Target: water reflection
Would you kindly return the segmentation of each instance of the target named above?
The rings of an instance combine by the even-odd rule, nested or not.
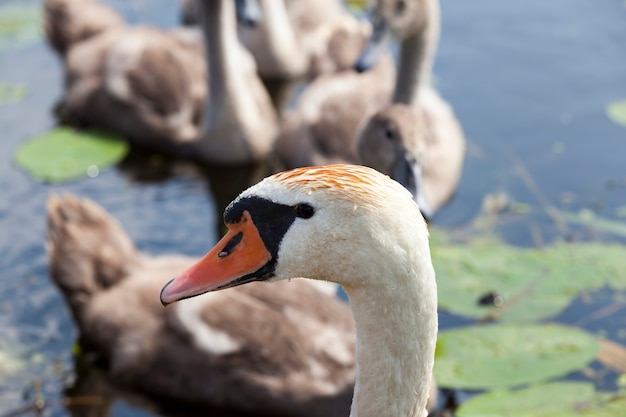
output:
[[[86,358],[77,357],[75,365],[77,378],[74,384],[65,391],[64,405],[71,417],[107,417],[118,413],[120,408],[127,409],[125,413],[131,413],[136,417],[156,415],[176,417],[202,417],[208,415],[218,417],[253,417],[253,414],[246,414],[235,410],[215,407],[209,407],[195,406],[189,403],[178,403],[156,398],[151,398],[119,388],[109,379],[105,370],[92,363]]]
[[[230,202],[244,190],[277,170],[274,161],[266,160],[258,163],[238,166],[218,166],[200,165],[188,160],[172,158],[149,150],[137,147],[132,147],[130,152],[118,165],[119,170],[129,182],[139,184],[159,184],[179,177],[191,178],[204,183],[208,194],[213,198],[215,211],[214,215],[216,236],[221,236],[224,231],[222,216],[224,210]]]
[[[239,410],[217,407],[198,406],[188,402],[182,403],[165,399],[145,396],[117,387],[107,375],[106,371],[85,357],[76,357],[75,369],[77,379],[70,387],[65,390],[63,403],[69,414],[73,417],[107,417],[113,415],[122,415],[131,414],[136,417],[159,415],[166,417],[280,417],[275,414],[257,413],[246,413]],[[344,417],[349,414],[349,407],[352,395],[351,389],[341,393],[345,407],[328,410],[327,417]],[[314,407],[325,407],[318,401]],[[336,406],[337,400],[329,402]],[[241,401],[247,401],[243,397]]]

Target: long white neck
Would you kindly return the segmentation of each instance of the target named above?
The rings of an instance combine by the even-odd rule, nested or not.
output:
[[[393,102],[405,104],[415,108],[418,102],[421,86],[429,84],[440,32],[440,9],[439,2],[434,0],[427,0],[425,4],[426,19],[421,30],[403,40],[400,47],[398,74],[393,98]]]
[[[367,273],[374,275],[363,282],[378,282],[376,286],[345,287],[356,322],[357,340],[357,369],[356,384],[350,417],[425,417],[434,360],[434,354],[437,332],[437,299],[435,278],[427,242],[411,252],[401,253],[403,259],[393,258],[393,250],[385,260],[377,260]]]

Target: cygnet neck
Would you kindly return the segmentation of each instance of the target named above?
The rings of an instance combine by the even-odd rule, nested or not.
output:
[[[237,23],[235,12],[235,2],[231,0],[199,0],[201,25],[204,36],[207,60],[207,73],[209,85],[209,98],[206,106],[208,110],[221,109],[230,110],[234,105],[231,98],[236,96],[236,90],[242,82],[236,78],[241,71],[238,67],[240,43],[237,37]],[[215,123],[211,118],[220,112],[214,111],[205,111],[205,118],[210,119],[204,121],[205,125],[211,125]]]
[[[216,163],[239,164],[261,160],[270,152],[276,135],[277,125],[276,115],[268,95],[256,73],[256,65],[250,53],[240,44],[237,34],[237,24],[234,0],[200,0],[200,16],[205,42],[209,88],[209,96],[204,107],[202,119],[202,135],[198,152],[205,159]]]
[[[393,103],[401,103],[416,108],[419,98],[421,87],[430,83],[433,65],[440,33],[440,7],[438,1],[428,0],[424,6],[427,15],[422,28],[415,33],[403,39],[400,45],[398,73],[393,99]]]

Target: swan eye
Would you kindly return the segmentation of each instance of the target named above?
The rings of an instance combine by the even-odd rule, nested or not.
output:
[[[385,129],[384,130],[384,134],[385,138],[389,140],[393,140],[394,136],[394,132],[391,129],[387,128]]]
[[[300,203],[295,206],[295,211],[296,217],[307,219],[311,218],[314,214],[315,210],[313,206],[307,203]]]
[[[406,2],[403,0],[398,0],[395,6],[395,10],[396,14],[400,15],[403,14],[406,9]]]

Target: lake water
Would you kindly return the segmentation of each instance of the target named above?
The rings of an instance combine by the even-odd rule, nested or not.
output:
[[[531,226],[536,225],[546,242],[559,237],[559,231],[518,172],[523,165],[550,204],[576,211],[588,208],[608,217],[616,217],[619,208],[626,205],[626,129],[611,122],[604,113],[608,102],[626,98],[626,3],[622,0],[533,0],[506,2],[499,0],[442,0],[443,23],[441,40],[435,68],[436,86],[455,109],[470,142],[463,178],[454,201],[436,216],[435,225],[465,226],[478,214],[485,194],[501,191],[532,209],[526,220],[503,226],[505,239],[518,245],[533,245]],[[119,169],[107,169],[97,177],[53,186],[38,183],[12,165],[11,157],[21,142],[56,125],[51,109],[62,92],[62,67],[57,58],[42,41],[0,53],[0,83],[24,83],[29,91],[21,102],[0,104],[0,342],[10,350],[15,345],[28,365],[22,373],[0,382],[0,415],[23,404],[33,394],[32,381],[41,378],[41,393],[48,402],[45,416],[68,416],[60,400],[64,382],[73,379],[72,347],[76,333],[63,300],[48,278],[44,243],[44,204],[49,193],[69,192],[96,200],[122,222],[140,249],[155,254],[174,252],[201,256],[216,240],[220,208],[246,184],[248,174],[240,175],[235,185],[228,181],[238,176],[232,171],[210,172],[208,179],[192,165],[172,164],[158,157],[136,155]],[[139,0],[129,3],[118,1],[109,3],[134,23],[140,22],[171,26],[177,23],[176,1],[170,0]],[[596,320],[586,328],[615,335],[625,326],[626,314],[623,310],[603,321]],[[605,301],[606,294],[598,294],[595,304],[576,302],[560,317],[567,322],[575,322]],[[148,413],[118,400],[113,405],[111,416],[139,416]],[[443,313],[441,327],[450,327],[463,321]],[[586,231],[573,228],[576,237],[586,238]],[[599,388],[611,388],[614,382],[608,381]]]

